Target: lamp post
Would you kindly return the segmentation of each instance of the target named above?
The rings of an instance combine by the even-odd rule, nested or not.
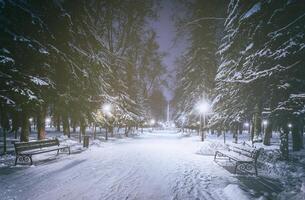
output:
[[[152,130],[153,132],[153,127],[155,123],[155,121],[156,120],[152,119],[150,121],[151,128],[152,126]]]
[[[291,132],[292,124],[290,123],[288,124],[289,132]]]
[[[106,104],[103,104],[102,109],[103,114],[104,112],[106,124],[106,129],[105,140],[108,140],[108,130],[107,119],[108,115],[109,117],[113,114],[111,114],[112,109],[112,105],[108,103],[104,103]]]
[[[203,129],[204,127],[205,129],[206,124],[205,123],[206,120],[205,119],[206,115],[209,111],[210,110],[210,106],[208,102],[206,100],[202,100],[197,103],[196,108],[200,115],[200,126],[199,131],[201,134],[201,141],[204,141],[204,133]],[[202,126],[202,119],[203,120],[203,128]]]
[[[266,131],[265,130],[267,126],[268,122],[267,120],[263,120],[263,124],[262,122],[263,126],[263,132],[264,136]]]

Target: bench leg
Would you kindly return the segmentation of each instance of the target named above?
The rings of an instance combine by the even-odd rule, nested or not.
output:
[[[59,155],[59,148],[57,151],[57,155]]]
[[[255,171],[255,175],[258,176],[258,173],[257,166],[258,165],[254,164]]]
[[[16,155],[15,162],[15,167],[17,165],[18,157],[20,156]]]
[[[218,151],[216,151],[214,157],[214,161],[215,161],[217,157]]]
[[[20,155],[22,156],[16,155],[15,162],[15,167],[18,163],[19,156],[21,159],[19,159],[23,162],[21,163],[24,164],[28,162],[29,161],[30,161],[30,165],[32,165],[33,164],[32,157],[31,155]]]
[[[71,154],[70,147],[68,147],[69,155]]]
[[[239,163],[237,161],[236,163],[234,172],[236,175],[237,171],[237,168]]]
[[[33,156],[29,156],[30,161],[30,165],[32,165],[33,164],[32,157]]]

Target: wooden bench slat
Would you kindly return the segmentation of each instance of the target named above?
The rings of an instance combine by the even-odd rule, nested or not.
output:
[[[227,145],[227,149],[225,150],[219,150],[215,152],[214,160],[215,162],[218,157],[216,156],[222,157],[226,157],[230,159],[228,160],[233,160],[236,162],[235,167],[235,173],[236,173],[238,165],[247,164],[252,164],[255,170],[255,174],[257,175],[257,160],[260,153],[261,149],[245,149],[241,147]]]
[[[68,146],[60,146],[59,141],[58,139],[53,139],[51,140],[42,140],[38,141],[22,142],[18,142],[14,143],[15,150],[16,156],[15,164],[16,166],[19,157],[24,157],[24,156],[29,158],[32,165],[32,157],[30,156],[34,155],[48,152],[55,151],[59,152],[59,150],[68,149],[70,155],[70,147]]]
[[[62,146],[64,147],[47,148],[44,148],[36,150],[23,151],[20,153],[18,154],[23,155],[32,155],[41,153],[48,152],[52,151],[59,150],[67,148],[67,146]]]
[[[240,154],[228,151],[218,151],[221,153],[228,156],[233,159],[237,161],[252,161],[252,159],[250,157],[242,155],[243,154]]]

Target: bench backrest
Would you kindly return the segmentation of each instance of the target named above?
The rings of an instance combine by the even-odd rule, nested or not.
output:
[[[260,154],[263,150],[263,148],[258,148],[260,149],[254,149],[253,152],[252,157],[256,162]]]
[[[245,148],[237,146],[235,146],[227,145],[229,151],[234,151],[232,152],[239,153],[241,155],[251,158],[256,161],[257,161],[257,160],[262,149]]]
[[[44,148],[44,147],[59,146],[59,140],[57,139],[54,139],[50,140],[41,140],[37,141],[23,142],[18,142],[14,143],[14,145],[16,153],[29,150]]]

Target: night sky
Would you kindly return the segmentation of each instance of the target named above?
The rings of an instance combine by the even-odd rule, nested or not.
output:
[[[174,42],[176,36],[174,20],[172,19],[175,14],[180,13],[176,11],[178,10],[177,5],[174,4],[174,0],[162,0],[161,3],[162,8],[159,12],[159,20],[151,23],[156,32],[158,37],[157,40],[160,46],[160,50],[167,53],[167,55],[164,59],[164,63],[168,71],[168,75],[173,77],[167,77],[168,83],[169,81],[170,87],[168,88],[164,88],[164,94],[167,100],[171,100],[173,93],[173,87],[172,85],[174,80],[175,70],[175,59],[181,54],[185,47],[185,42],[183,39],[179,38],[178,42]]]

